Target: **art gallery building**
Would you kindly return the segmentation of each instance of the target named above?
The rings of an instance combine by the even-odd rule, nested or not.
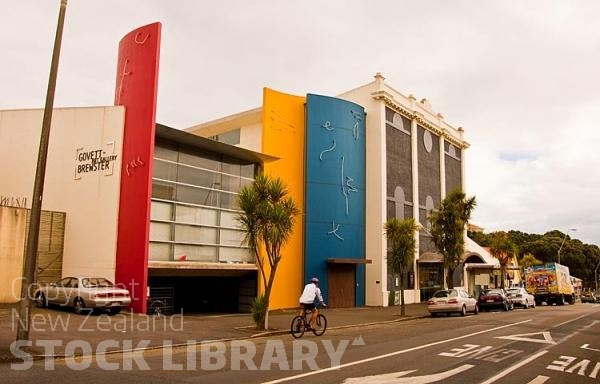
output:
[[[395,277],[388,272],[383,224],[389,217],[416,217],[425,230],[414,234],[419,243],[415,264],[407,276],[407,302],[420,302],[434,286],[443,285],[443,267],[427,232],[427,216],[451,189],[464,187],[464,151],[468,148],[462,129],[451,126],[425,101],[396,92],[379,73],[367,84],[334,97],[312,94],[297,96],[265,88],[261,107],[181,130],[158,124],[155,118],[161,25],[156,23],[136,29],[123,38],[119,46],[114,106],[54,109],[42,209],[52,218],[41,224],[48,246],[39,248],[38,277],[50,269],[58,276],[102,275],[128,287],[134,296],[133,310],[146,312],[148,296],[166,298],[172,311],[205,312],[248,312],[250,302],[261,290],[256,266],[238,224],[237,193],[260,172],[282,178],[300,210],[291,240],[285,245],[273,292],[271,308],[295,308],[302,285],[313,276],[320,277],[326,300],[334,307],[390,304],[389,292],[397,289]],[[0,168],[0,251],[0,258],[7,263],[0,280],[5,284],[19,276],[34,178],[43,110],[6,110],[0,112],[0,157],[9,167]],[[477,250],[468,252],[469,264],[493,262]],[[466,267],[458,282],[468,288],[475,279]]]

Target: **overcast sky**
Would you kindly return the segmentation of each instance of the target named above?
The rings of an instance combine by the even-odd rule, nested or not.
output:
[[[67,9],[54,107],[113,105],[118,42],[126,33],[140,26],[157,21],[163,23],[157,121],[178,129],[261,106],[263,86],[293,94],[314,93],[333,96],[371,81],[375,72],[381,72],[389,85],[404,94],[427,99],[450,125],[465,127],[465,138],[471,145],[466,154],[466,194],[476,197],[478,204],[471,221],[488,232],[511,229],[542,234],[554,228],[566,233],[584,242],[600,245],[600,24],[600,1],[452,1],[256,0],[220,1],[168,0],[70,0]],[[44,105],[60,0],[0,0],[2,15],[0,25],[0,109],[40,108]]]

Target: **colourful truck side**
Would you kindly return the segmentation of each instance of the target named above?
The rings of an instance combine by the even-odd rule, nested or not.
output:
[[[575,301],[575,292],[572,283],[568,267],[557,263],[545,263],[547,264],[533,266],[525,268],[525,274],[526,290],[535,297],[536,305],[546,302],[549,305],[553,304],[562,305],[566,302],[572,305]]]

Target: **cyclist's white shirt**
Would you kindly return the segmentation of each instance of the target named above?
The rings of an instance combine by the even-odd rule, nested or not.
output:
[[[305,286],[302,294],[299,300],[300,304],[310,304],[314,303],[316,297],[318,297],[319,301],[323,303],[323,299],[320,288],[314,283],[310,283]]]

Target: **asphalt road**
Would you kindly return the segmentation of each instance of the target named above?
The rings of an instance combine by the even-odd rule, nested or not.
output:
[[[207,343],[174,349],[149,350],[142,352],[60,360],[35,361],[30,366],[0,365],[0,381],[14,383],[62,383],[69,382],[102,383],[120,382],[133,383],[302,383],[407,383],[414,384],[437,383],[517,383],[521,384],[600,383],[600,305],[576,304],[561,307],[545,306],[534,309],[484,313],[476,315],[429,318],[390,324],[333,330],[320,337],[309,335],[297,340],[288,335],[223,343]]]

